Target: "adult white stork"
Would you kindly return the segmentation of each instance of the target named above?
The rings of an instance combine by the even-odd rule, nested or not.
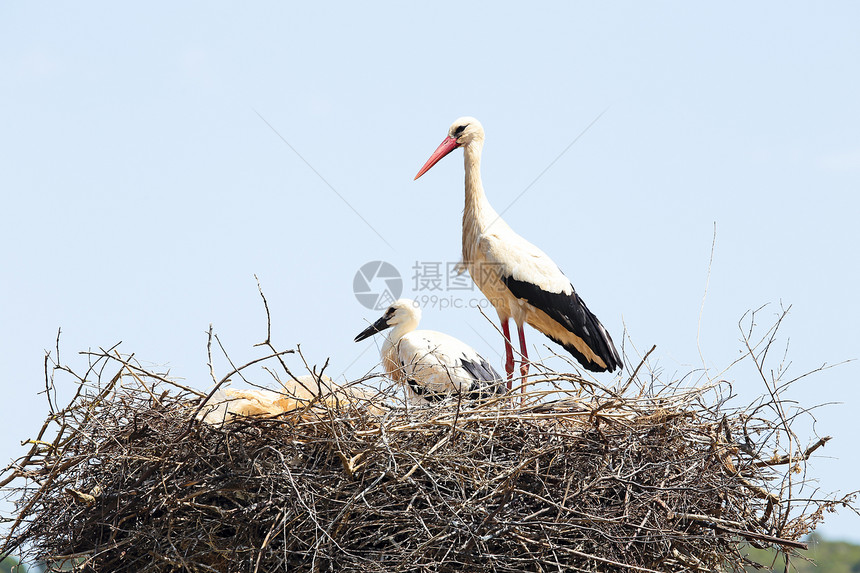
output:
[[[510,390],[514,367],[514,360],[508,323],[511,317],[517,324],[521,357],[520,372],[523,377],[527,376],[529,364],[523,324],[527,323],[566,349],[587,369],[595,372],[613,371],[623,364],[608,332],[575,291],[570,281],[546,254],[514,232],[496,212],[486,198],[481,180],[480,163],[485,136],[481,123],[471,117],[462,117],[453,123],[446,137],[414,178],[419,178],[441,159],[457,148],[464,148],[465,176],[465,205],[463,216],[462,253],[464,265],[479,288],[495,308],[500,319],[505,339],[507,384]]]
[[[356,343],[388,328],[393,328],[387,335],[381,349],[383,365],[387,373],[392,379],[405,385],[408,400],[414,404],[425,404],[442,400],[453,395],[460,395],[466,399],[484,399],[503,392],[504,388],[501,377],[484,358],[468,345],[455,338],[443,333],[427,330],[415,330],[421,318],[420,308],[410,299],[399,299],[393,303],[379,319],[355,337]]]

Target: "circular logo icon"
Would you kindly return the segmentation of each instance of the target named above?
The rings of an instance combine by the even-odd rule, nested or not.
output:
[[[353,288],[356,299],[366,308],[374,310],[383,310],[400,297],[403,287],[403,281],[397,269],[390,263],[383,261],[371,261],[361,266],[354,276]]]

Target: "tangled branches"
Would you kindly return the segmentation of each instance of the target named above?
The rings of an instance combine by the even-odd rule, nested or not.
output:
[[[810,454],[830,438],[822,438],[800,448],[777,388],[752,408],[728,409],[729,386],[719,381],[690,391],[645,378],[637,372],[608,390],[575,375],[541,371],[541,391],[474,404],[454,402],[434,408],[366,407],[360,403],[308,404],[300,416],[240,419],[224,426],[203,425],[196,416],[206,396],[145,368],[112,349],[93,354],[88,371],[80,376],[57,364],[47,369],[49,395],[57,372],[75,376],[78,391],[66,408],[55,408],[27,454],[8,467],[0,484],[18,505],[3,551],[23,550],[56,565],[87,571],[472,571],[744,571],[746,543],[788,551],[804,547],[800,537],[813,529],[825,511],[852,499],[796,499],[804,484],[795,477]],[[267,356],[292,377],[277,352]],[[545,388],[568,388],[547,399]],[[761,358],[761,348],[751,343],[750,355]],[[369,389],[373,378],[356,382]]]

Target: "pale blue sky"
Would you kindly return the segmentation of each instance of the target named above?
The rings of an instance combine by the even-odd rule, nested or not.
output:
[[[857,302],[860,191],[860,7],[852,3],[724,3],[712,8],[685,2],[568,3],[556,8],[509,3],[357,4],[264,2],[248,7],[215,2],[125,4],[90,2],[38,8],[36,3],[5,3],[0,10],[0,189],[4,214],[0,237],[0,362],[6,406],[0,421],[0,461],[4,466],[44,419],[42,358],[62,326],[64,361],[80,367],[79,349],[116,344],[200,388],[207,387],[206,330],[212,322],[236,362],[256,356],[266,324],[253,275],[258,274],[270,303],[275,344],[301,347],[315,364],[331,357],[331,374],[357,377],[378,362],[376,346],[351,340],[376,314],[359,305],[352,293],[354,273],[368,260],[387,260],[401,270],[409,296],[415,261],[457,261],[464,183],[459,151],[414,183],[412,178],[459,115],[476,115],[488,131],[482,172],[489,199],[501,212],[603,111],[601,118],[504,214],[510,225],[553,257],[618,342],[625,326],[640,351],[658,344],[653,357],[668,376],[700,366],[696,331],[715,225],[718,235],[699,341],[708,366],[718,370],[736,358],[741,347],[737,322],[746,310],[771,302],[760,321],[767,324],[781,303],[794,306],[783,328],[794,374],[860,356],[860,306]],[[817,432],[836,437],[811,464],[824,492],[860,488],[856,441],[859,365],[853,362],[797,383],[790,394],[802,403],[843,402],[818,412]],[[502,367],[500,339],[476,311],[425,309],[423,326],[456,334]],[[844,512],[826,519],[823,534],[860,541],[860,518]],[[765,391],[750,370],[728,374],[746,401]],[[261,114],[374,229],[370,229],[256,114]],[[544,355],[544,338],[531,330],[528,339]]]

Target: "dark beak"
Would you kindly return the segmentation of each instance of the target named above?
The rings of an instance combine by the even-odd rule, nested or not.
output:
[[[360,333],[355,337],[354,342],[358,342],[363,340],[369,337],[390,327],[387,323],[386,317],[382,317],[372,324],[367,328]]]

